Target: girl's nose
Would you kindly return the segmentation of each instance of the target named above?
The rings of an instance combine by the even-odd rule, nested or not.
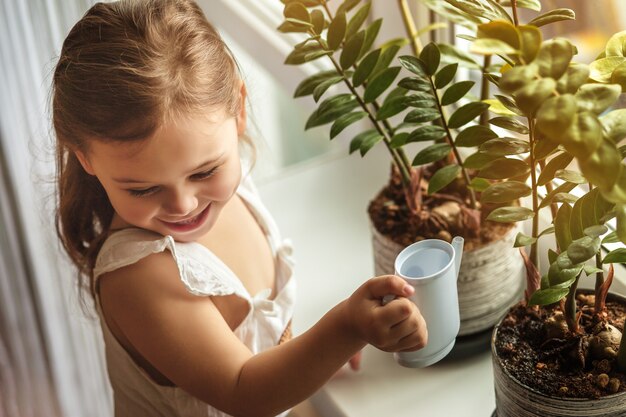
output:
[[[168,215],[175,216],[184,216],[193,213],[198,206],[198,200],[195,193],[190,188],[185,190],[177,190],[173,191],[166,196],[166,200],[164,203],[164,207]]]

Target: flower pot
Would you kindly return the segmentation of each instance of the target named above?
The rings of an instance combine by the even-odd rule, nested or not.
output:
[[[457,285],[461,324],[458,336],[466,336],[476,334],[492,328],[507,312],[510,307],[520,300],[525,285],[523,260],[517,248],[513,248],[514,241],[519,229],[513,227],[502,238],[474,250],[464,251],[461,264]],[[394,274],[394,261],[396,257],[404,247],[378,232],[375,227],[371,224],[374,257],[375,275]],[[485,350],[488,346],[488,335],[485,344]]]
[[[491,417],[572,417],[576,416],[595,417],[611,417],[626,416],[626,392],[603,396],[599,398],[582,398],[560,397],[545,394],[520,382],[503,366],[503,360],[497,355],[496,342],[502,321],[494,327],[491,343],[496,403],[496,409]],[[616,294],[609,293],[606,301],[615,301],[626,305],[626,298]]]

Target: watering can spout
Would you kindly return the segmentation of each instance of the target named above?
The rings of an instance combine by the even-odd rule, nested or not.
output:
[[[459,273],[461,261],[463,253],[464,240],[461,236],[458,236],[454,237],[451,244],[452,244],[455,254],[455,270],[457,278]]]

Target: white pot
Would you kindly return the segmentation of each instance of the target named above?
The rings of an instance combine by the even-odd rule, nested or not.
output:
[[[500,239],[474,250],[464,251],[461,264],[457,286],[461,323],[459,336],[471,335],[491,328],[507,313],[509,308],[521,299],[525,283],[525,272],[523,260],[518,249],[513,247],[514,241],[519,229],[515,227]],[[394,274],[394,260],[404,247],[378,232],[371,223],[375,271],[376,275]]]

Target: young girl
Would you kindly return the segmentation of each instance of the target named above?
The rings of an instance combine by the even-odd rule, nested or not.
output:
[[[277,415],[310,396],[368,342],[385,351],[417,350],[426,344],[426,325],[416,308],[406,297],[414,291],[397,276],[371,278],[306,332],[290,341],[290,325],[295,290],[290,255],[240,160],[239,148],[246,127],[245,90],[231,53],[195,3],[189,0],[133,0],[95,4],[71,30],[63,45],[53,82],[53,122],[57,140],[59,203],[57,223],[60,239],[91,290],[101,320],[109,375],[114,392],[116,417],[169,416]],[[382,307],[381,298],[390,293],[398,298]]]

